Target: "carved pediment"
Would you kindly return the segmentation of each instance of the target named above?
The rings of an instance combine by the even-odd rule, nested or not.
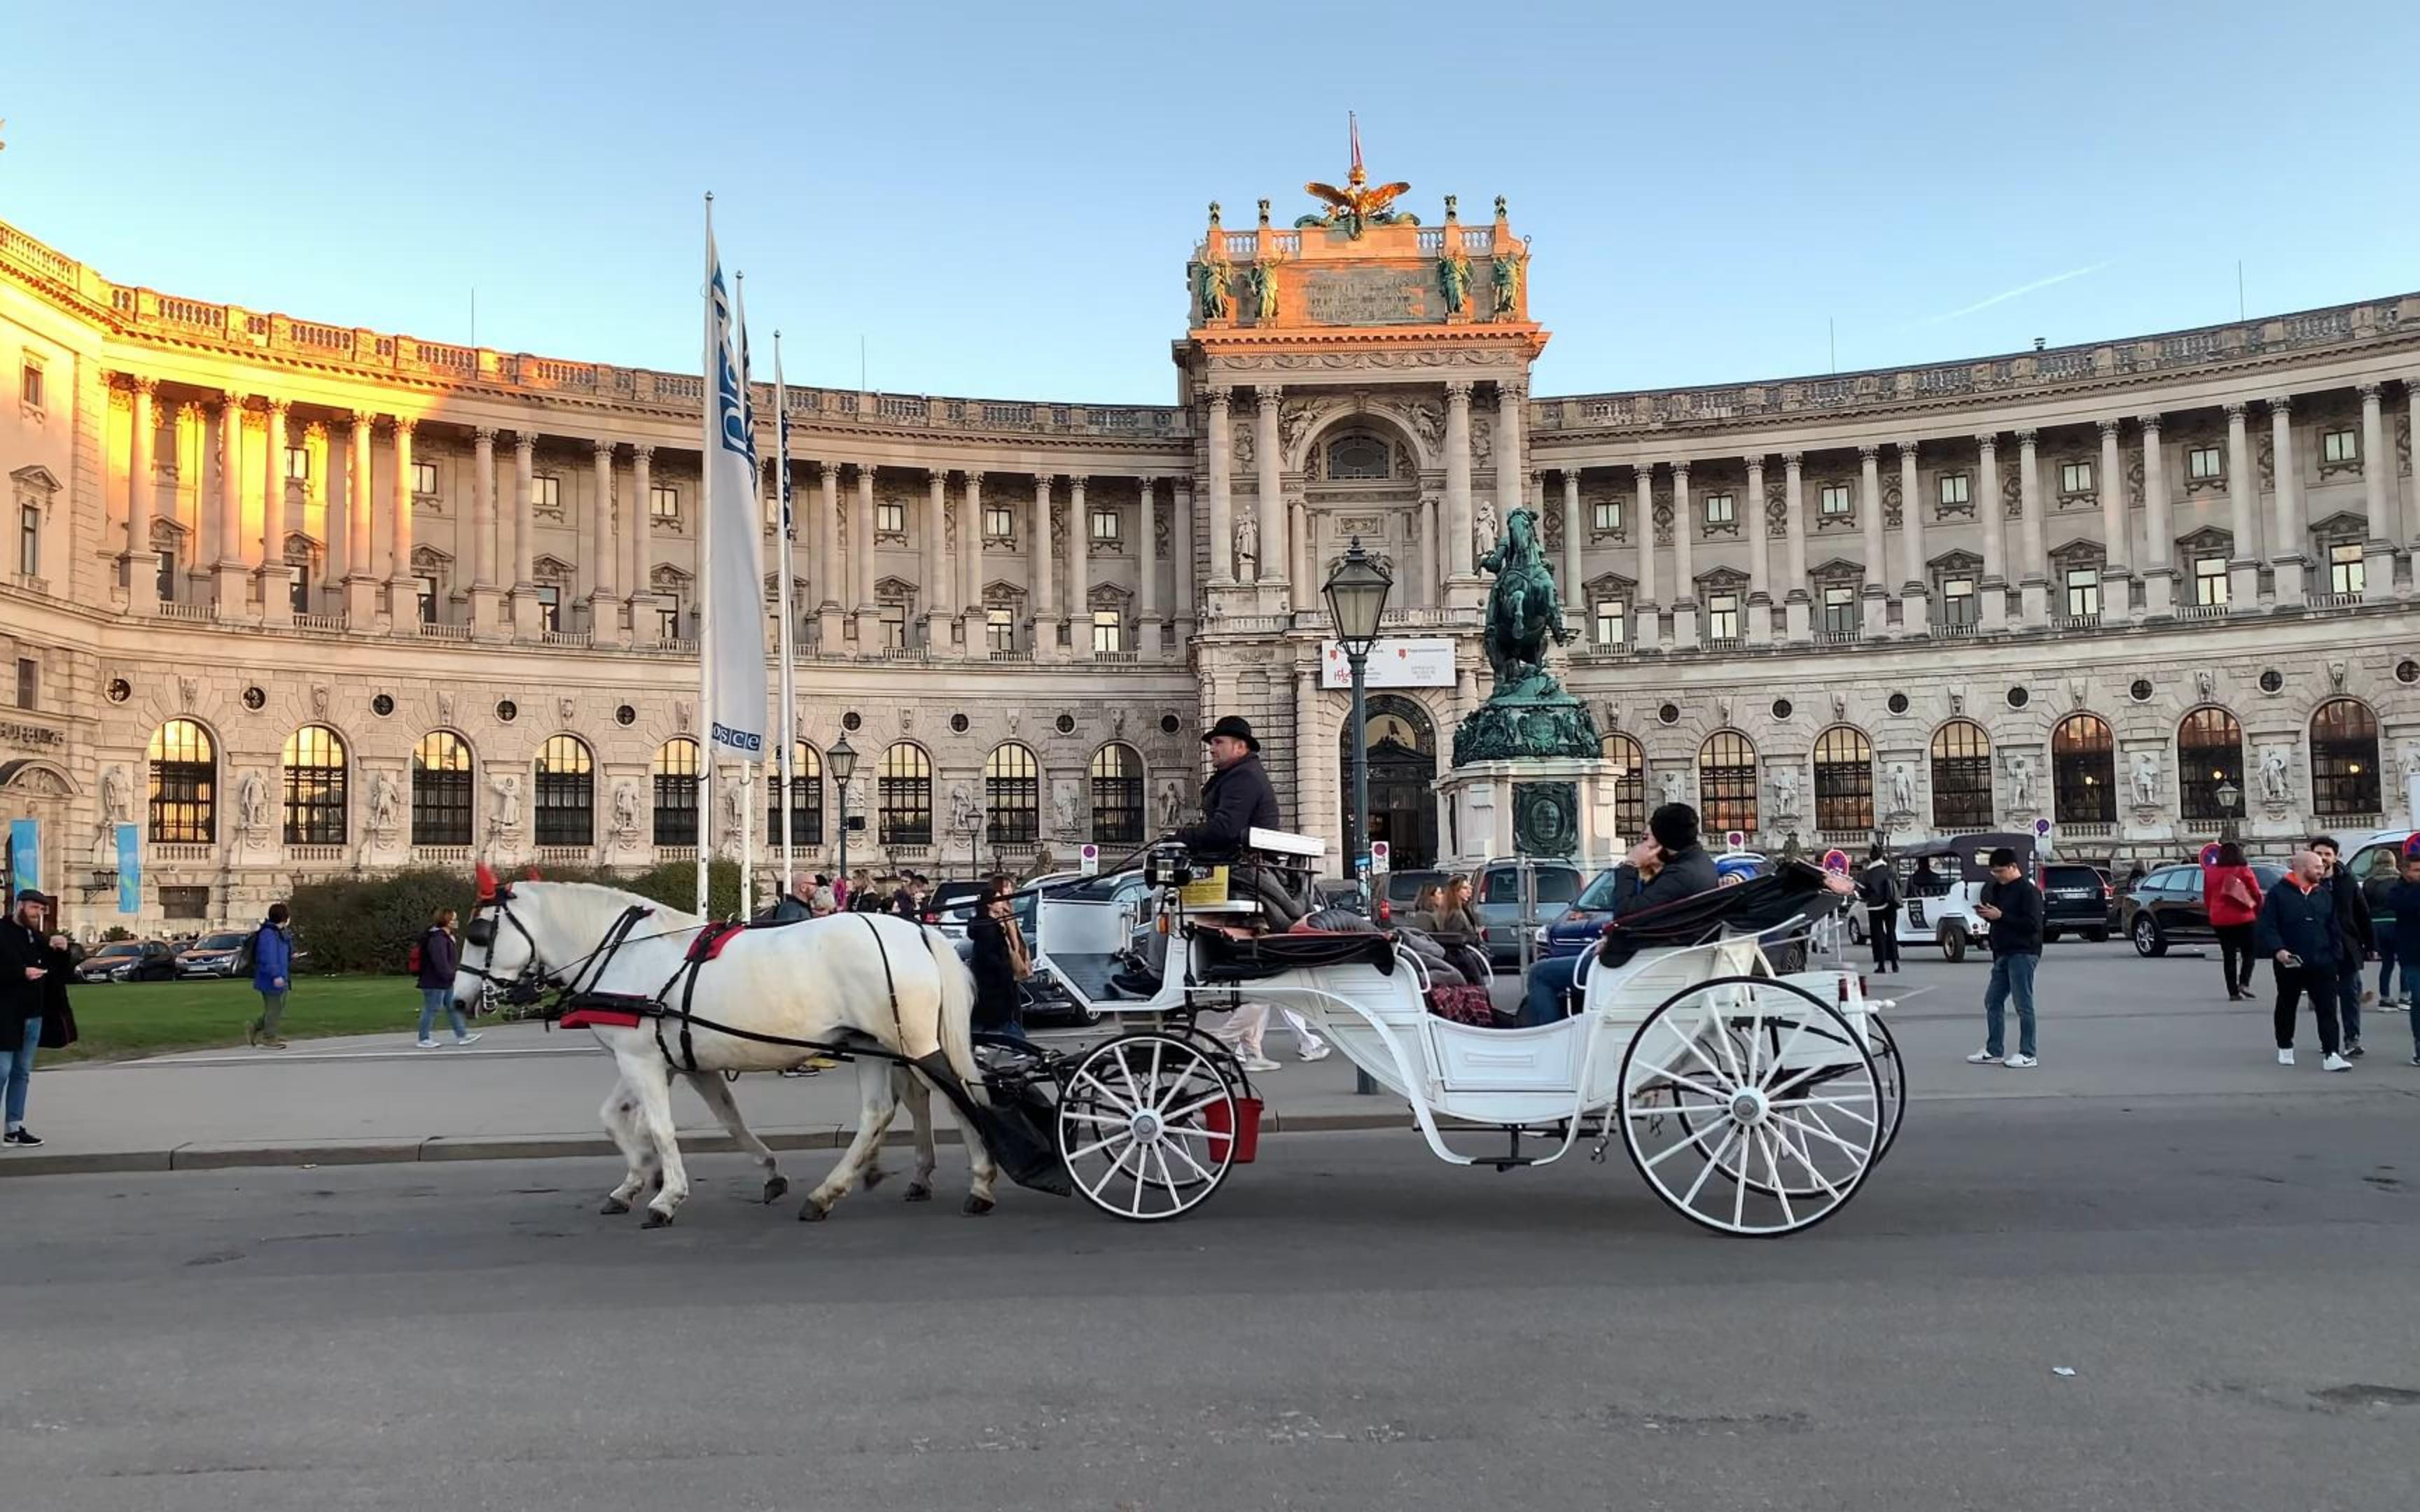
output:
[[[918,590],[914,583],[894,576],[886,576],[875,583],[875,596],[877,601],[890,601],[904,602],[916,596]]]
[[[2064,569],[2100,566],[2105,560],[2106,552],[2102,543],[2097,540],[2080,537],[2071,539],[2052,548],[2049,554],[2053,563]]]
[[[538,555],[533,562],[534,579],[541,583],[567,583],[574,579],[574,571],[570,563],[550,555]]]
[[[1582,586],[1589,602],[1609,598],[1621,599],[1626,602],[1635,596],[1637,585],[1634,579],[1613,573],[1606,573],[1587,580]]]
[[[1953,550],[1931,559],[1928,565],[1935,571],[1949,575],[1978,574],[1982,567],[1982,559],[1977,554],[1961,550]]]
[[[417,571],[429,572],[442,572],[453,565],[453,559],[449,554],[428,546],[414,546],[411,558],[411,566]]]
[[[1695,579],[1696,586],[1702,592],[1745,593],[1750,580],[1745,573],[1728,567],[1718,567],[1699,575]]]
[[[2308,531],[2316,541],[2332,545],[2363,542],[2371,533],[2366,515],[2350,512],[2338,512],[2311,524]]]
[[[9,474],[19,500],[39,503],[45,502],[61,489],[62,484],[48,469],[39,464],[32,464],[16,470]]]
[[[2213,526],[2198,530],[2178,539],[2177,546],[2180,555],[2187,558],[2213,554],[2231,556],[2233,551],[2233,537],[2229,531]]]

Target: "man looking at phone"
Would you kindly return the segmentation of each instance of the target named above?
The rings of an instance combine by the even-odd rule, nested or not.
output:
[[[1649,818],[1650,836],[1635,846],[1616,871],[1612,913],[1614,920],[1718,887],[1719,878],[1714,861],[1700,844],[1699,815],[1688,804],[1671,803],[1658,807]],[[1525,1026],[1552,1023],[1564,1016],[1564,1001],[1575,981],[1583,953],[1540,961],[1531,967],[1521,1022]]]
[[[1993,961],[1985,998],[1987,1038],[1984,1048],[1965,1058],[1973,1064],[2003,1064],[2016,1070],[2038,1066],[2034,980],[2042,949],[2044,908],[2041,891],[2027,878],[2013,848],[2003,846],[1993,850],[1987,861],[1992,881],[1983,887],[1976,913],[1990,922],[1989,942]],[[2004,1056],[2005,1006],[2013,997],[2019,1019],[2019,1048],[2015,1054]]]
[[[2335,911],[2335,890],[2327,881],[2325,860],[2313,849],[2295,851],[2287,876],[2264,895],[2255,923],[2256,949],[2271,957],[2277,993],[2273,1020],[2279,1065],[2292,1066],[2298,998],[2310,997],[2327,1072],[2347,1072],[2351,1062],[2339,1053],[2337,1011],[2340,934]]]

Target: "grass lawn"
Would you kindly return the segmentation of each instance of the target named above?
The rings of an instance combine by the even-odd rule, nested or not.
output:
[[[108,1059],[243,1043],[246,1027],[260,1011],[260,999],[246,981],[184,980],[76,986],[70,995],[80,1032],[79,1043],[65,1051],[42,1051],[42,1060]],[[416,1026],[419,998],[410,977],[384,976],[298,977],[280,1030],[288,1041],[328,1036],[388,1032],[405,1034]]]

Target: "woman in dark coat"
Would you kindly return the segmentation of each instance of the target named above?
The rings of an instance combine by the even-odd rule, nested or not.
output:
[[[969,923],[975,990],[972,1026],[978,1031],[1022,1039],[1026,1036],[1019,1017],[1021,1003],[1018,982],[1018,965],[1024,955],[1022,940],[1011,913],[1012,899],[996,895],[985,899],[984,914]]]

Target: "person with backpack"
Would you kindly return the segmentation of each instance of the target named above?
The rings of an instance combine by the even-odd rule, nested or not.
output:
[[[262,1000],[262,1013],[247,1027],[247,1044],[280,1051],[287,1046],[278,1033],[290,987],[292,951],[288,906],[281,901],[271,905],[264,919],[244,947],[250,958],[252,985]]]
[[[439,1046],[431,1032],[440,1011],[450,1018],[456,1046],[468,1046],[482,1036],[469,1030],[464,1015],[452,995],[459,958],[452,931],[457,910],[440,907],[432,916],[431,923],[413,947],[410,961],[422,996],[417,1042],[418,1049],[433,1049]]]
[[[1896,930],[1900,896],[1897,875],[1881,844],[1870,847],[1869,861],[1857,883],[1859,895],[1867,913],[1867,926],[1876,974],[1902,969]]]

